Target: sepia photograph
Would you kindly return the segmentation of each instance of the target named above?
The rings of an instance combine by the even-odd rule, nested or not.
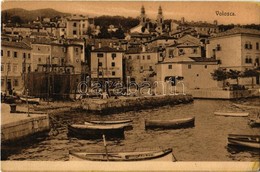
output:
[[[180,171],[248,171],[256,172],[260,170],[260,12],[260,4],[254,1],[129,1],[19,1],[6,0],[1,2],[1,171],[8,171]]]

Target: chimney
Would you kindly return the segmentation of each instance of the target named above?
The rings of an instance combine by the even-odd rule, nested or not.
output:
[[[101,48],[102,47],[102,43],[100,41],[98,44],[98,48]]]
[[[215,24],[213,25],[218,25],[218,21],[216,20],[215,19],[213,23]]]

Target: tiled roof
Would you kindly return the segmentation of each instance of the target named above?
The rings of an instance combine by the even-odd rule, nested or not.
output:
[[[188,57],[197,62],[217,62],[217,60],[213,58],[197,57]]]
[[[27,43],[40,44],[49,44],[53,42],[51,41],[53,40],[49,39],[42,37],[44,38],[37,37],[39,38],[25,38],[24,37],[23,42]]]
[[[31,35],[36,36],[48,36],[48,33],[46,32],[32,32]]]
[[[117,48],[119,49],[116,48],[113,48],[106,46],[104,47],[103,47],[93,50],[93,52],[123,52],[125,51],[121,48]]]
[[[139,54],[141,52],[141,48],[139,47],[132,47],[134,48],[129,48],[126,52],[126,54]]]
[[[217,27],[217,25],[211,23],[199,21],[200,22],[190,22],[186,21],[183,23],[180,21],[175,21],[177,20],[173,21],[174,22],[179,25],[181,26],[185,26],[200,27]]]
[[[11,47],[23,49],[27,49],[29,50],[32,48],[30,46],[23,42],[14,42],[6,41],[2,41],[1,46]]]
[[[252,29],[248,29],[239,27],[235,27],[235,28],[228,30],[227,31],[216,34],[217,35],[213,37],[218,37],[231,35],[238,34],[251,34],[260,36],[260,31],[258,30]]]

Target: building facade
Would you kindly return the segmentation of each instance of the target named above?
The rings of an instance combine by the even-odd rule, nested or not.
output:
[[[220,61],[220,67],[230,69],[243,70],[252,68],[259,67],[260,55],[260,31],[251,29],[237,28],[233,28],[233,29],[220,33],[214,37],[210,38],[210,42],[207,46],[207,57],[211,57],[216,59]]]
[[[25,74],[32,71],[32,60],[31,47],[24,43],[20,42],[14,42],[2,41],[1,48],[1,91],[2,91],[8,94],[12,92],[13,88],[16,92],[22,92],[24,88]]]
[[[123,81],[123,58],[124,50],[120,48],[113,48],[108,46],[104,46],[93,50],[91,53],[91,76],[92,80],[102,80],[119,81]]]

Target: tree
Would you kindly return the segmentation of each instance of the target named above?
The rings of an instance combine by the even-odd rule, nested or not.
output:
[[[12,16],[11,18],[11,22],[15,24],[22,24],[23,22],[23,21],[20,16]]]
[[[98,36],[98,38],[103,38],[107,39],[111,38],[111,36],[108,32],[108,31],[107,27],[103,26],[105,27],[102,27]]]
[[[125,35],[123,29],[120,27],[119,29],[112,33],[113,37],[115,37],[119,39],[124,39],[125,37]]]
[[[227,78],[228,80],[228,74],[226,70],[227,69],[222,69],[220,68],[215,70],[213,71],[215,72],[211,73],[211,77],[212,76],[214,80],[221,81],[223,81],[223,86],[222,87],[224,88],[226,83],[225,82]]]
[[[252,83],[251,81],[252,87],[253,89],[254,86],[254,79],[252,78],[256,77],[260,77],[258,76],[260,75],[257,70],[259,69],[248,69],[244,71],[243,76],[244,77],[251,77],[252,79]]]
[[[86,32],[86,33],[89,37],[89,39],[92,35],[93,31],[91,27],[89,25]]]
[[[226,74],[228,74],[228,78],[235,79],[236,79],[237,84],[239,84],[239,80],[238,79],[241,75],[241,71],[234,70],[230,69],[228,73]]]

